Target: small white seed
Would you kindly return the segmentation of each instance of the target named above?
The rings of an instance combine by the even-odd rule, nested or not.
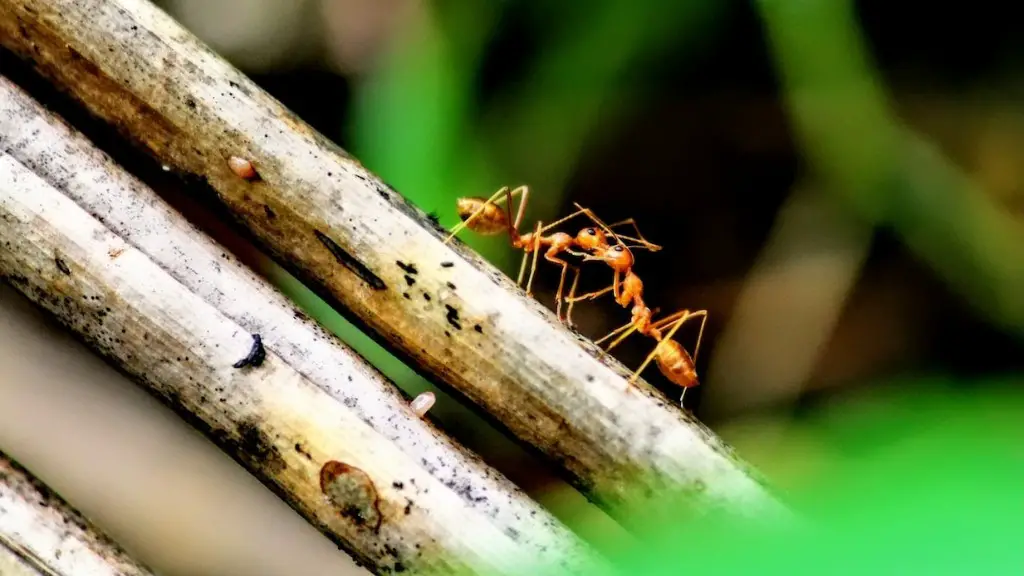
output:
[[[421,419],[435,403],[435,395],[431,392],[427,391],[420,394],[413,399],[410,404],[410,407]]]
[[[243,158],[235,156],[233,156],[228,159],[228,164],[231,170],[239,177],[247,180],[251,180],[257,177],[257,173],[251,162]]]

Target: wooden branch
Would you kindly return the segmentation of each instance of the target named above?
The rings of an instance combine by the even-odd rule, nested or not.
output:
[[[25,295],[53,314],[100,352],[160,396],[203,431],[341,547],[379,574],[413,569],[426,573],[526,574],[550,567],[514,534],[497,527],[485,513],[469,507],[458,493],[419,467],[420,459],[406,454],[272,351],[264,350],[251,365],[235,367],[240,359],[253,357],[254,339],[250,332],[176,281],[161,267],[7,153],[0,158],[0,273]],[[560,568],[589,573],[584,566],[570,564]]]
[[[458,496],[466,507],[476,511],[525,548],[525,553],[545,564],[562,564],[567,572],[590,572],[587,559],[593,551],[512,483],[421,418],[410,407],[397,388],[347,346],[296,310],[281,294],[242,265],[163,202],[154,192],[112,162],[109,158],[5,78],[0,78],[0,148],[92,215],[163,268],[171,277],[250,333],[260,334],[263,345],[332,398],[339,408],[350,412],[402,450],[421,473],[426,472]],[[418,488],[398,480],[411,498]],[[178,395],[194,393],[186,387]]]
[[[700,511],[722,509],[746,515],[788,515],[749,468],[704,427],[646,384],[630,389],[620,363],[597,359],[595,346],[561,328],[550,312],[513,285],[504,275],[461,245],[447,246],[440,241],[444,232],[355,160],[305,124],[159,10],[144,0],[0,0],[0,42],[35,63],[38,69],[172,168],[198,176],[283,265],[377,333],[379,338],[425,372],[459,390],[523,441],[538,448],[593,500],[630,525],[626,511],[640,509],[646,514],[665,509],[669,493]],[[258,178],[243,179],[227,165],[230,157],[241,157],[254,165]]]
[[[136,576],[151,575],[150,571],[129,557],[123,550],[59,497],[0,451],[0,556],[5,549],[18,559],[19,563],[44,576]],[[0,558],[0,574],[7,574],[2,557]]]

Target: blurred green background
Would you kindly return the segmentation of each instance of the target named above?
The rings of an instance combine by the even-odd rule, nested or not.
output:
[[[551,472],[459,403],[401,364],[222,224],[206,218],[206,227],[412,395],[429,388],[440,396],[434,413],[442,426],[516,481],[586,537],[649,570],[737,573],[746,571],[1024,573],[1024,555],[1011,549],[1024,540],[1021,467],[1021,338],[1024,334],[1024,72],[1024,45],[1009,5],[984,1],[965,6],[867,0],[733,1],[578,0],[517,2],[378,0],[166,0],[159,4],[295,111],[449,228],[456,222],[454,199],[466,195],[486,196],[501,186],[527,184],[533,190],[526,224],[558,217],[579,201],[609,221],[635,216],[646,236],[665,250],[637,256],[648,303],[664,310],[705,308],[711,313],[698,365],[703,385],[687,394],[687,406],[762,470],[798,509],[818,512],[835,533],[780,538],[690,525],[660,528],[638,548]],[[576,309],[579,330],[594,339],[628,320],[628,312],[605,299]],[[481,239],[464,232],[463,239],[504,270],[514,273],[519,261],[502,238]],[[558,269],[541,267],[536,297],[551,307]],[[631,368],[649,351],[649,343],[634,338],[615,352]],[[608,283],[601,266],[584,275],[584,289]],[[678,393],[652,368],[644,376],[674,398]]]

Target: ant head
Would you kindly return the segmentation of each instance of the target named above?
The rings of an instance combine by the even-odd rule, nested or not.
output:
[[[622,273],[629,271],[633,265],[634,259],[630,250],[624,244],[616,244],[609,247],[598,249],[595,256],[585,258],[592,260],[602,260],[615,270]]]
[[[594,250],[599,248],[603,248],[608,246],[607,238],[603,230],[594,227],[591,227],[580,230],[576,237],[576,242],[579,247],[585,250]]]

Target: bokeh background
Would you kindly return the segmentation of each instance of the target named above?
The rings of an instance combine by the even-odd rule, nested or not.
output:
[[[1024,511],[1023,497],[1009,487],[1023,485],[1021,374],[1024,361],[1024,167],[1024,47],[1011,4],[981,1],[966,6],[868,0],[731,1],[589,0],[490,2],[479,0],[166,0],[157,3],[322,133],[332,138],[447,228],[457,223],[453,202],[461,195],[487,196],[502,185],[531,186],[527,225],[567,214],[578,201],[609,221],[633,216],[660,253],[638,253],[637,271],[645,281],[647,302],[667,312],[684,307],[710,311],[698,364],[703,384],[685,397],[690,408],[790,497],[826,514],[849,540],[891,544],[871,548],[895,566],[955,570],[964,566],[932,554],[957,534],[959,559],[986,560],[991,573],[1024,571],[1024,556],[1010,554],[992,534],[1024,538],[1020,523],[1004,515]],[[605,516],[562,482],[541,462],[493,429],[464,404],[393,358],[251,245],[189,188],[97,129],[88,134],[413,395],[429,388],[440,397],[433,413],[448,432],[482,455],[601,549],[658,558],[655,546],[635,548]],[[245,572],[231,564],[185,564],[115,519],[122,541],[184,573],[298,574],[264,564]],[[576,307],[578,330],[596,339],[629,318],[607,298]],[[712,550],[747,547],[734,533],[685,533],[703,574],[727,565]],[[0,415],[11,438],[15,412],[32,421],[12,398],[50,410],[24,377],[0,380]],[[790,561],[833,563],[850,550],[775,542],[758,550]],[[514,274],[520,261],[501,238],[475,238],[468,232],[461,237],[505,271]],[[551,307],[559,270],[541,264],[535,295]],[[650,351],[650,343],[634,337],[614,354],[632,368]],[[608,284],[606,267],[585,267],[584,289]],[[49,436],[50,471],[56,475],[63,438]],[[644,377],[674,398],[679,394],[652,367]],[[679,568],[680,541],[665,541],[662,549],[676,560],[660,565]],[[696,331],[683,329],[678,337],[692,349]],[[44,437],[37,431],[20,435],[22,447]],[[109,505],[93,503],[94,514],[112,518]],[[328,566],[337,560],[311,542]],[[762,563],[764,556],[751,552],[740,559]],[[0,313],[16,306],[7,292]],[[43,461],[39,447],[22,451]]]

